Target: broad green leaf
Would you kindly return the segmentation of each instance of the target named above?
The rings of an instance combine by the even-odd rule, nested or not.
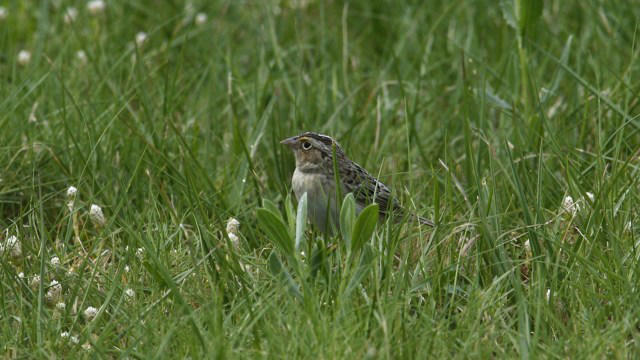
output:
[[[261,227],[265,232],[268,238],[288,256],[293,256],[293,242],[281,217],[272,211],[265,208],[259,208],[257,211],[257,215],[258,221]]]
[[[356,221],[353,232],[351,246],[351,250],[355,252],[361,249],[365,242],[370,239],[375,229],[379,217],[378,204],[374,203],[363,209]]]
[[[296,219],[295,238],[295,247],[296,251],[298,250],[302,241],[304,237],[304,232],[306,228],[307,218],[307,193],[305,192],[298,202],[298,206]]]
[[[292,294],[297,298],[302,298],[302,295],[299,289],[298,285],[294,280],[290,273],[285,269],[281,261],[277,256],[275,252],[272,252],[268,260],[269,268],[273,275],[280,279],[280,280],[284,281],[285,285]]]
[[[353,194],[349,192],[346,196],[343,201],[340,213],[340,228],[342,235],[347,247],[351,246],[352,235],[355,218],[355,202]]]
[[[291,197],[291,193],[289,193],[286,198],[284,204],[285,204],[285,208],[286,218],[290,236],[294,236],[295,234],[296,214]]]

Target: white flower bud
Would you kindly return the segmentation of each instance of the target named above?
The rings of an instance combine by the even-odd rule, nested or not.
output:
[[[103,226],[106,224],[106,220],[102,211],[101,207],[95,204],[91,204],[90,210],[89,214],[91,219],[96,225]]]
[[[75,21],[77,17],[78,13],[77,9],[73,7],[70,7],[66,9],[64,15],[64,22],[67,24],[69,24]]]
[[[234,247],[238,247],[239,243],[239,238],[236,234],[232,233],[228,233],[228,236],[231,242]]]
[[[21,243],[15,235],[11,235],[3,244],[0,244],[0,254],[1,256],[4,252],[8,252],[11,257],[15,258],[19,258],[22,254]]]
[[[30,282],[30,286],[33,288],[38,288],[40,284],[41,280],[40,276],[35,274]]]
[[[566,196],[563,200],[562,204],[562,208],[567,212],[573,215],[580,211],[580,207],[578,203],[574,202],[573,198],[570,196]]]
[[[50,303],[52,303],[56,302],[61,298],[62,292],[62,285],[55,280],[52,280],[49,286],[49,288],[45,296],[46,301]]]
[[[76,195],[78,190],[77,188],[73,186],[69,186],[67,190],[66,194],[68,198],[74,198]]]
[[[129,288],[124,291],[126,292],[124,292],[127,298],[132,299],[135,297],[135,291],[133,289]]]
[[[238,220],[234,218],[230,218],[227,223],[226,226],[226,232],[230,234],[232,233],[233,234],[237,235],[239,231],[239,228],[240,224]]]
[[[207,21],[207,14],[200,12],[202,13],[198,13],[195,17],[195,24],[199,26],[205,24]]]
[[[95,15],[101,14],[105,9],[106,5],[104,1],[100,0],[92,0],[87,3],[87,10],[88,10],[90,14]]]
[[[50,263],[51,265],[55,267],[60,266],[60,259],[56,256],[55,256],[51,258]]]
[[[84,314],[85,319],[89,321],[93,320],[96,316],[99,310],[94,307],[90,306],[86,308],[83,314]]]
[[[19,65],[27,65],[31,60],[31,54],[29,51],[25,50],[21,50],[18,54],[17,59]]]
[[[144,32],[138,32],[135,37],[135,41],[137,46],[140,47],[146,42],[147,38],[147,34]]]
[[[84,50],[78,50],[76,53],[76,57],[79,62],[83,65],[87,63],[87,56]]]

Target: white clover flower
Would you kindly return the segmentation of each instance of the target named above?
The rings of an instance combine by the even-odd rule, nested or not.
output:
[[[69,186],[66,193],[67,197],[72,198],[74,198],[76,195],[78,190],[77,188],[73,186]]]
[[[70,7],[66,9],[64,15],[64,22],[67,24],[69,24],[75,21],[77,17],[78,13],[77,9],[74,7]]]
[[[229,218],[229,219],[226,225],[226,232],[230,234],[232,233],[233,234],[237,235],[239,231],[239,228],[240,224],[238,220],[234,218]]]
[[[92,0],[87,3],[87,9],[91,15],[97,15],[103,13],[106,7],[106,5],[104,1],[100,0]]]
[[[87,63],[87,56],[84,50],[78,50],[76,53],[76,57],[79,62],[84,65],[85,64]]]
[[[571,196],[567,196],[563,199],[562,206],[564,210],[572,215],[576,215],[576,213],[580,211],[580,207],[578,203],[574,201],[572,197]]]
[[[49,286],[49,288],[45,296],[46,301],[50,303],[51,303],[55,302],[59,300],[62,294],[62,285],[55,280],[52,280]]]
[[[34,275],[30,282],[30,286],[33,288],[35,288],[39,287],[41,280],[40,276],[38,275]]]
[[[51,265],[55,267],[60,266],[60,259],[56,256],[55,256],[51,258],[50,263]]]
[[[56,309],[61,310],[59,311],[64,311],[66,308],[66,304],[63,302],[58,302],[56,305]]]
[[[0,20],[2,20],[6,19],[8,12],[5,7],[0,6]]]
[[[25,277],[24,272],[20,272],[19,274],[18,272],[18,278],[20,279],[24,279]]]
[[[129,271],[130,273],[130,269],[129,265],[127,265],[124,267],[124,271],[128,273]]]
[[[65,339],[70,337],[70,333],[67,331],[65,331],[60,334],[61,338],[65,338]]]
[[[75,198],[78,192],[77,188],[73,186],[69,186],[66,192],[66,195],[68,199],[67,204],[67,208],[68,208],[70,212],[72,212],[74,207],[75,202]]]
[[[18,53],[17,60],[19,65],[25,66],[26,65],[31,61],[31,54],[29,51],[25,50],[20,50]]]
[[[70,336],[70,341],[75,344],[78,344],[79,343],[79,339],[78,337],[74,335],[75,336]]]
[[[89,214],[91,219],[96,225],[103,226],[106,224],[106,220],[102,211],[101,207],[95,204],[91,204],[90,210]]]
[[[526,242],[524,244],[525,252],[529,255],[533,254],[532,253],[531,244],[530,245],[530,240],[526,240]]]
[[[129,288],[124,291],[126,292],[124,292],[127,298],[132,299],[135,297],[135,291],[133,289]]]
[[[195,15],[195,24],[199,26],[204,24],[206,23],[208,18],[207,15],[207,14],[201,12]]]
[[[93,320],[96,316],[99,310],[94,307],[90,306],[86,308],[83,314],[84,314],[85,319],[89,321]]]
[[[2,244],[0,244],[0,255],[5,252],[9,253],[11,257],[15,258],[19,258],[22,254],[21,243],[15,235],[13,235],[6,239],[6,241]]]
[[[87,342],[83,344],[82,347],[85,351],[88,351],[92,349],[92,347],[90,343]]]
[[[136,255],[141,261],[144,257],[144,249],[142,248],[138,248],[136,251]]]
[[[239,238],[236,234],[232,233],[229,233],[227,234],[231,242],[234,247],[238,247],[239,243]]]
[[[147,38],[147,34],[144,32],[138,32],[135,37],[135,42],[138,47],[140,47],[146,42]]]

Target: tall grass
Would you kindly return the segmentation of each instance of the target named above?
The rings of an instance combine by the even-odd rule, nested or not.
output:
[[[633,2],[438,1],[282,1],[154,2],[138,0],[106,3],[104,10],[92,15],[84,1],[6,1],[4,19],[0,20],[0,270],[0,354],[6,358],[91,357],[190,358],[214,357],[381,358],[467,357],[478,358],[634,358],[640,351],[639,260],[640,142],[638,40],[639,7]],[[294,158],[278,141],[307,129],[334,135],[351,158],[390,185],[404,206],[437,222],[433,230],[410,223],[376,222],[373,209],[356,216],[349,196],[342,205],[342,232],[331,238],[320,233],[305,221],[304,202],[297,203],[289,190]],[[104,223],[90,212],[92,204],[103,209]],[[64,21],[72,6],[78,11],[74,21]],[[31,52],[29,62],[17,57],[21,49]],[[238,219],[240,228],[226,225],[231,217]],[[21,250],[8,243],[16,238]],[[142,31],[147,40],[135,42]]]

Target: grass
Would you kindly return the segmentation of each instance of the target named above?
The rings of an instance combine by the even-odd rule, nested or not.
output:
[[[6,247],[0,256],[0,353],[2,357],[214,358],[635,358],[640,352],[640,226],[640,124],[639,7],[632,2],[545,0],[539,16],[532,1],[429,1],[199,1],[188,7],[179,2],[108,2],[103,12],[91,16],[84,1],[5,1],[6,17],[0,21],[0,242]],[[350,157],[392,186],[403,205],[438,222],[434,230],[386,222],[372,228],[367,213],[357,218],[344,206],[345,233],[329,239],[308,226],[291,197],[292,156],[278,141],[308,129],[336,136]],[[228,218],[239,219],[238,241],[225,230]],[[92,203],[102,207],[104,225],[89,215]],[[76,20],[66,24],[63,16],[70,5],[78,8]],[[20,255],[6,246],[11,235],[21,244]],[[30,61],[20,65],[18,52],[30,51]],[[198,11],[208,15],[204,24],[194,22]],[[134,42],[139,31],[148,34],[143,44]],[[98,309],[95,318],[84,315],[88,306]],[[75,198],[66,196],[69,185],[78,188]]]

